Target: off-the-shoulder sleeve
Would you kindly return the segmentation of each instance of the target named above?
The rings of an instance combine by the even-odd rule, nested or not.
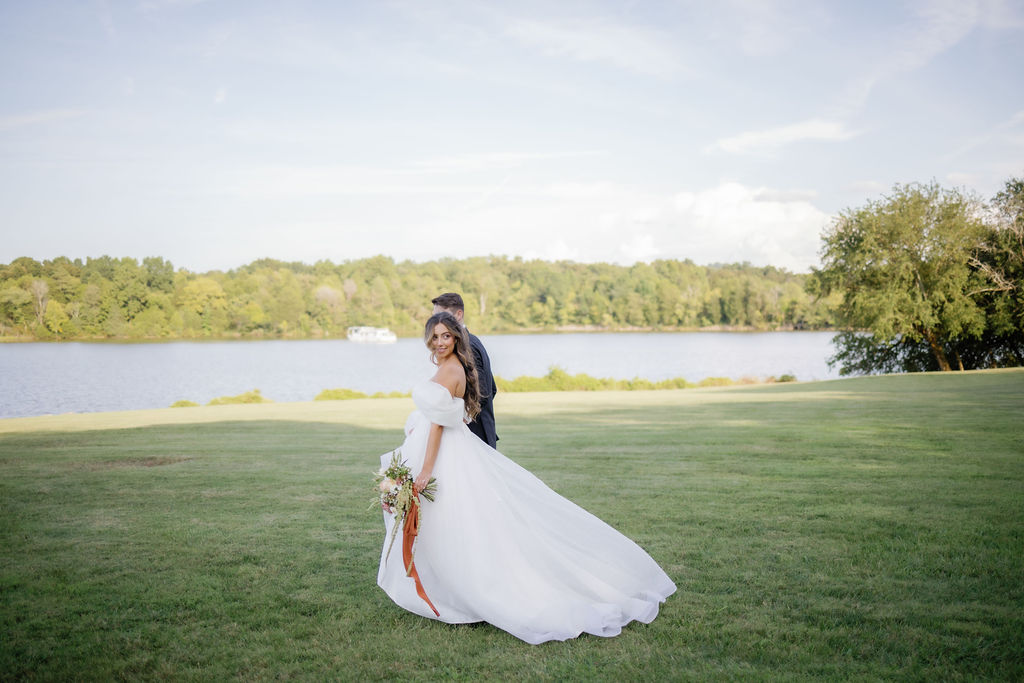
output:
[[[412,398],[417,407],[430,422],[447,427],[453,427],[462,424],[465,410],[463,400],[452,397],[446,388],[434,382],[430,381],[419,384],[413,389]]]

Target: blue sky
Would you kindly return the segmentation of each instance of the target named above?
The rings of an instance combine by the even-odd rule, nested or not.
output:
[[[746,261],[804,272],[816,263],[821,233],[839,211],[882,197],[896,183],[935,181],[990,197],[1011,177],[1024,176],[1024,3],[1018,1],[806,2],[779,0],[585,2],[153,0],[62,2],[4,0],[0,10],[0,263],[19,257],[162,256],[189,270],[231,269],[259,258],[336,262],[380,254],[417,261],[488,254],[628,264],[660,258],[689,258],[698,263]]]

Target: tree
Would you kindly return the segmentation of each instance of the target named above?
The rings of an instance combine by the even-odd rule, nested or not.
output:
[[[106,318],[106,313],[103,307],[103,293],[99,284],[91,283],[84,287],[81,296],[80,304],[78,308],[80,323],[84,331],[95,335],[102,334],[102,324]]]
[[[145,284],[149,289],[161,291],[167,293],[173,292],[174,286],[174,269],[172,263],[160,257],[147,257],[143,259],[143,266],[145,273]]]
[[[345,299],[344,293],[340,290],[327,284],[321,284],[313,291],[313,304],[310,311],[314,319],[322,330],[329,333],[334,329],[342,327],[341,322],[341,316],[344,309]]]
[[[0,324],[8,323],[14,326],[21,327],[27,324],[30,318],[33,305],[33,296],[23,288],[15,286],[11,286],[0,290]]]
[[[909,348],[924,342],[939,370],[964,369],[964,360],[957,350],[957,341],[981,337],[986,323],[985,312],[975,297],[975,291],[984,286],[984,278],[973,264],[986,231],[980,202],[955,190],[945,190],[934,184],[896,186],[891,195],[861,208],[843,211],[823,236],[822,269],[814,269],[807,287],[821,297],[838,291],[843,296],[836,310],[837,324],[849,330],[866,330],[872,333],[868,344],[854,334],[841,335],[837,341],[839,352],[832,362],[842,362],[841,373],[891,369],[893,354],[898,357],[901,345],[919,362],[921,354],[911,353]],[[888,363],[872,363],[872,354],[888,349]]]
[[[179,304],[184,308],[200,314],[212,307],[216,308],[224,306],[225,301],[225,295],[219,283],[211,278],[207,277],[201,277],[187,283],[179,298]]]
[[[220,284],[213,278],[204,276],[188,282],[183,288],[179,296],[179,304],[183,311],[183,316],[187,325],[193,329],[200,328],[205,335],[213,335],[223,333],[226,322],[226,296]]]
[[[371,325],[383,326],[387,327],[391,325],[394,317],[394,308],[389,289],[384,277],[378,275],[371,280],[368,302],[369,306],[365,313]]]
[[[160,307],[148,307],[133,318],[127,332],[128,335],[135,338],[159,338],[167,335],[169,331],[166,314]]]
[[[44,318],[48,302],[49,287],[46,281],[37,279],[31,282],[30,288],[33,298],[34,309],[38,325],[42,326],[44,323]]]
[[[81,287],[81,282],[79,278],[69,270],[67,263],[67,259],[61,258],[52,265],[50,278],[52,282],[53,286],[51,290],[51,294],[55,293],[57,297],[61,302],[66,303],[72,300]]]
[[[267,307],[267,311],[271,320],[286,337],[289,330],[297,328],[301,317],[305,311],[305,306],[301,284],[293,271],[281,266],[277,271],[270,274],[270,291],[273,298]]]
[[[131,321],[145,308],[148,301],[149,293],[146,281],[146,271],[140,268],[134,259],[124,258],[115,266],[112,280],[114,285],[114,294],[117,305],[122,311],[127,321]]]
[[[44,324],[47,330],[56,335],[61,335],[64,331],[64,326],[68,323],[69,319],[64,307],[59,301],[53,300],[47,305],[44,317]]]
[[[972,264],[984,278],[985,282],[975,293],[986,314],[986,325],[983,334],[961,353],[970,355],[978,367],[1024,366],[1024,179],[1014,178],[1007,181],[1004,189],[993,198],[994,221],[987,231],[977,255]]]

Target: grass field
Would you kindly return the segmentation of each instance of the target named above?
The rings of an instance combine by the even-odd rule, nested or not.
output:
[[[367,507],[378,455],[398,445],[409,399],[228,406],[0,420],[0,680],[237,679],[379,680],[384,679],[672,680],[799,679],[1022,680],[1024,668],[1024,370],[862,378],[816,383],[664,391],[500,395],[496,404],[501,449],[558,491],[597,514],[645,547],[680,587],[651,625],[630,625],[614,640],[589,637],[531,647],[488,625],[452,626],[423,619],[398,609],[374,584],[384,525]]]

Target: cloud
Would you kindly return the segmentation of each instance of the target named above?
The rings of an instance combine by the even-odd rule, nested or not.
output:
[[[794,189],[783,190],[770,188],[760,188],[754,191],[754,197],[756,201],[775,202],[789,203],[794,202],[808,202],[812,201],[817,197],[818,193],[810,190]]]
[[[996,146],[1002,148],[1024,145],[1024,110],[1020,110],[1008,119],[998,123],[987,130],[972,136],[957,148],[943,157],[947,163],[986,146]]]
[[[18,115],[4,117],[0,117],[0,130],[4,130],[53,122],[76,118],[83,116],[88,112],[83,109],[76,109],[56,109],[41,111]]]
[[[583,151],[579,152],[503,152],[466,154],[433,158],[412,163],[412,168],[430,172],[457,172],[478,171],[488,169],[520,167],[535,161],[543,161],[572,159],[603,155],[601,151]]]
[[[890,188],[880,181],[868,179],[854,182],[846,186],[844,189],[850,192],[868,195],[878,194]]]
[[[627,265],[658,259],[690,259],[697,263],[742,262],[783,267],[795,272],[805,272],[816,263],[821,232],[832,219],[811,202],[812,193],[724,182],[712,187],[659,195],[632,187],[607,183],[581,184],[509,189],[505,202],[497,201],[464,214],[438,216],[416,229],[425,241],[417,247],[413,237],[402,242],[422,259],[451,255],[460,257],[487,254],[521,254],[528,258],[567,259],[585,262],[609,262]]]
[[[785,0],[727,0],[714,5],[715,13],[721,12],[729,26],[727,30],[737,49],[750,56],[761,57],[776,55],[787,51],[799,43],[802,37],[821,30],[821,26],[827,22],[827,10],[825,6],[814,3],[802,3],[798,7]]]
[[[802,273],[815,263],[821,232],[831,218],[808,201],[803,192],[782,192],[765,188],[754,188],[733,182],[724,182],[715,187],[695,192],[679,192],[673,198],[674,239],[662,249],[676,258],[691,258],[699,263],[747,261],[756,264],[771,264]]]
[[[946,180],[957,186],[963,186],[965,187],[979,184],[979,180],[976,174],[959,172],[951,172],[946,174]]]
[[[116,38],[116,29],[107,0],[100,0],[97,5],[97,11],[98,19],[106,35],[110,38]]]
[[[508,35],[522,42],[539,48],[546,55],[567,58],[582,62],[598,62],[647,75],[666,78],[682,73],[686,70],[681,56],[666,36],[655,30],[633,26],[627,26],[602,20],[590,20],[559,24],[554,23],[520,19],[511,21],[505,30]]]
[[[866,71],[849,82],[840,98],[840,108],[847,116],[862,109],[874,88],[879,84],[902,74],[920,69],[967,37],[979,24],[992,25],[997,18],[1009,16],[1001,7],[1002,3],[979,0],[922,0],[916,4],[914,21],[906,26],[898,27],[885,48],[878,50],[878,58],[869,62]]]
[[[578,262],[584,259],[581,250],[577,247],[572,247],[563,240],[558,239],[543,244],[538,248],[530,249],[523,253],[524,259],[531,260],[535,259],[549,261],[574,261]]]
[[[1024,13],[1019,3],[1009,0],[986,0],[981,4],[982,14],[980,21],[984,26],[997,30],[1017,29],[1024,28]]]
[[[237,167],[223,173],[221,183],[214,189],[219,192],[243,198],[294,199],[322,196],[387,196],[477,193],[481,187],[471,183],[442,184],[424,179],[427,174],[414,170],[406,170],[354,165],[324,165],[310,166],[274,164]]]
[[[138,4],[138,8],[144,11],[158,11],[182,7],[189,7],[195,5],[202,4],[210,0],[144,0]]]
[[[321,196],[388,195],[464,195],[466,204],[473,206],[509,183],[508,169],[521,167],[537,161],[595,156],[601,152],[570,152],[560,153],[501,152],[458,155],[410,162],[404,166],[384,167],[350,164],[293,165],[283,164],[257,164],[231,168],[222,173],[216,192],[242,197],[257,198],[263,197],[294,198]],[[515,191],[519,194],[548,196],[571,195],[604,191],[590,186],[568,184],[554,188],[519,187]]]
[[[819,119],[812,119],[802,122],[764,130],[746,132],[730,137],[721,139],[706,148],[705,153],[719,150],[734,154],[745,154],[755,152],[773,151],[790,144],[806,141],[822,141],[833,142],[849,140],[857,136],[859,132],[848,129],[844,123]]]
[[[655,244],[655,240],[653,236],[649,234],[639,234],[634,236],[627,242],[622,244],[619,248],[623,258],[615,259],[629,263],[642,262],[648,262],[661,255],[661,249]]]
[[[605,182],[562,182],[548,185],[543,189],[544,193],[554,198],[577,200],[594,200],[608,196],[622,190],[617,185]]]

